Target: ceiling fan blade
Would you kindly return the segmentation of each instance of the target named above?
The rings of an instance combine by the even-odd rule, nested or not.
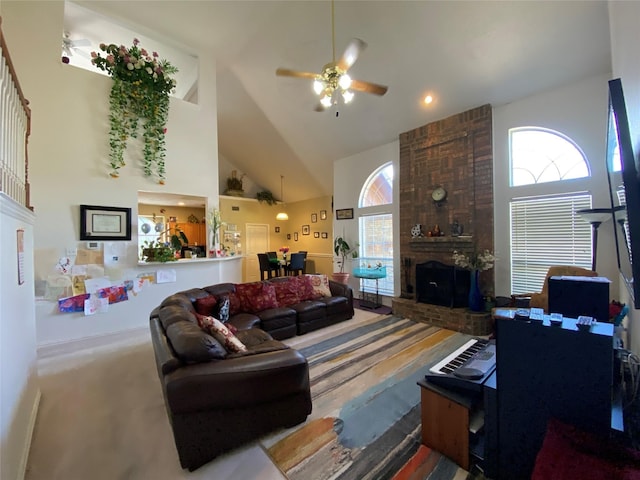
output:
[[[275,71],[277,76],[282,76],[300,78],[307,78],[314,79],[320,75],[316,73],[307,72],[303,72],[284,68],[279,68]]]
[[[366,42],[357,38],[353,38],[340,59],[337,63],[337,67],[346,72],[355,62],[360,54],[367,46]]]
[[[387,92],[388,88],[387,86],[356,80],[352,80],[351,85],[349,88],[353,90],[382,96]]]

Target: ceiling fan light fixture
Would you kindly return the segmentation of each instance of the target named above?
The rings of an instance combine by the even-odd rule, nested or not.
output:
[[[353,92],[352,92],[348,90],[344,90],[342,93],[343,99],[345,103],[345,104],[349,103],[353,100],[354,96]]]
[[[352,80],[350,76],[348,74],[344,73],[344,74],[340,76],[338,83],[340,87],[344,90],[347,90],[351,86]]]
[[[332,103],[332,98],[330,94],[325,93],[323,97],[320,99],[320,103],[326,108],[327,108],[331,107]]]
[[[318,79],[315,79],[313,84],[313,88],[316,94],[319,95],[323,92],[325,88],[325,84],[321,79],[317,78]]]

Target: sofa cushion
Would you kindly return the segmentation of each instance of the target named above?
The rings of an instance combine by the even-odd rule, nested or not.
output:
[[[296,277],[290,277],[285,281],[272,282],[276,295],[277,302],[279,307],[285,307],[299,303],[300,299],[298,293],[298,282],[290,280]]]
[[[185,295],[178,293],[170,296],[165,299],[160,305],[160,307],[171,306],[173,305],[181,307],[191,312],[195,311],[193,304],[189,298]]]
[[[191,311],[177,305],[169,305],[161,308],[158,313],[158,317],[165,331],[173,323],[185,320],[195,323],[197,321],[194,317],[195,312],[191,305]]]
[[[240,296],[247,312],[252,313],[257,313],[269,309],[278,307],[278,305],[275,288],[270,282],[249,282],[251,283],[236,284],[236,292],[238,296]]]
[[[218,302],[217,303],[216,297],[212,295],[209,295],[204,297],[196,299],[194,303],[195,311],[199,314],[207,316],[211,316],[216,314],[217,312],[215,308]]]
[[[217,318],[224,323],[228,323],[230,316],[230,304],[231,302],[229,296],[226,295],[221,297],[217,303],[212,315]]]
[[[203,322],[207,322],[206,321],[204,317],[206,317],[209,315],[204,315],[198,314],[197,311],[194,315],[196,319],[196,323],[198,324],[199,328],[202,328]],[[238,330],[238,328],[234,325],[230,323],[226,322],[221,322],[232,332],[230,333],[236,334]]]
[[[314,291],[317,297],[330,297],[332,296],[327,275],[321,274],[308,274],[306,275],[311,283]]]
[[[214,317],[206,316],[198,317],[198,321],[200,328],[211,335],[224,346],[227,351],[234,353],[243,352],[247,350],[246,346],[220,321]]]
[[[230,292],[217,298],[219,303],[223,303],[225,300],[225,298],[228,299],[229,305],[229,315],[232,316],[245,311],[245,307],[240,296],[235,292]]]
[[[178,358],[186,363],[196,363],[205,362],[215,359],[224,359],[227,355],[227,351],[217,340],[207,333],[202,330],[197,324],[184,320],[172,323],[167,329],[166,334],[168,339]]]

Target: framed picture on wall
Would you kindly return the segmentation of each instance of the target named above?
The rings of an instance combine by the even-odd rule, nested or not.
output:
[[[314,232],[314,238],[320,238],[320,233],[318,232]]]
[[[352,208],[348,208],[346,209],[337,209],[336,212],[336,220],[353,219],[354,217],[354,209]]]
[[[325,210],[321,210],[320,213],[320,219],[322,220],[326,220],[327,218],[327,211]]]
[[[170,216],[169,218],[169,222],[173,222],[173,223],[177,222],[177,217],[174,216]]]
[[[308,225],[303,225],[302,228],[302,234],[305,235],[309,235],[310,233],[310,226]]]
[[[322,239],[327,239],[328,237],[328,233],[326,232],[322,232],[321,235]]]
[[[280,228],[281,227],[277,226],[275,228],[275,233],[280,233]]]
[[[298,241],[298,232],[294,232],[294,241]]]
[[[291,234],[287,234],[287,240],[291,240]]]
[[[318,214],[315,213],[311,214],[311,221],[312,223],[316,223],[318,219],[317,215]]]
[[[131,241],[131,208],[123,208],[104,206],[80,205],[80,240],[123,241]]]

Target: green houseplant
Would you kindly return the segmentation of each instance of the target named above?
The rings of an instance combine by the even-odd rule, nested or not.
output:
[[[336,262],[339,266],[340,270],[333,273],[333,280],[346,284],[349,278],[350,274],[344,272],[345,263],[349,257],[354,259],[358,257],[358,243],[350,245],[343,235],[334,238],[334,252],[338,259]]]
[[[272,192],[268,190],[263,190],[265,191],[258,192],[256,195],[256,199],[257,199],[259,203],[265,203],[268,205],[274,205],[278,202],[277,201],[273,196]]]
[[[233,170],[230,177],[227,178],[227,187],[224,193],[227,195],[236,196],[244,196],[243,183],[243,179],[245,175],[243,173],[239,178],[237,175],[237,171]]]
[[[110,124],[110,132],[109,136],[111,177],[119,177],[119,168],[125,165],[124,154],[129,137],[137,138],[139,122],[142,120],[144,146],[143,150],[144,162],[143,168],[146,176],[157,175],[161,185],[165,180],[165,138],[169,109],[169,93],[176,87],[176,81],[169,76],[179,71],[166,60],[159,60],[156,51],[150,54],[143,48],[139,48],[139,40],[134,38],[132,47],[118,46],[114,44],[100,44],[100,50],[105,54],[104,58],[97,52],[91,52],[92,62],[95,66],[111,75],[113,82],[109,98],[110,110],[109,120]]]

